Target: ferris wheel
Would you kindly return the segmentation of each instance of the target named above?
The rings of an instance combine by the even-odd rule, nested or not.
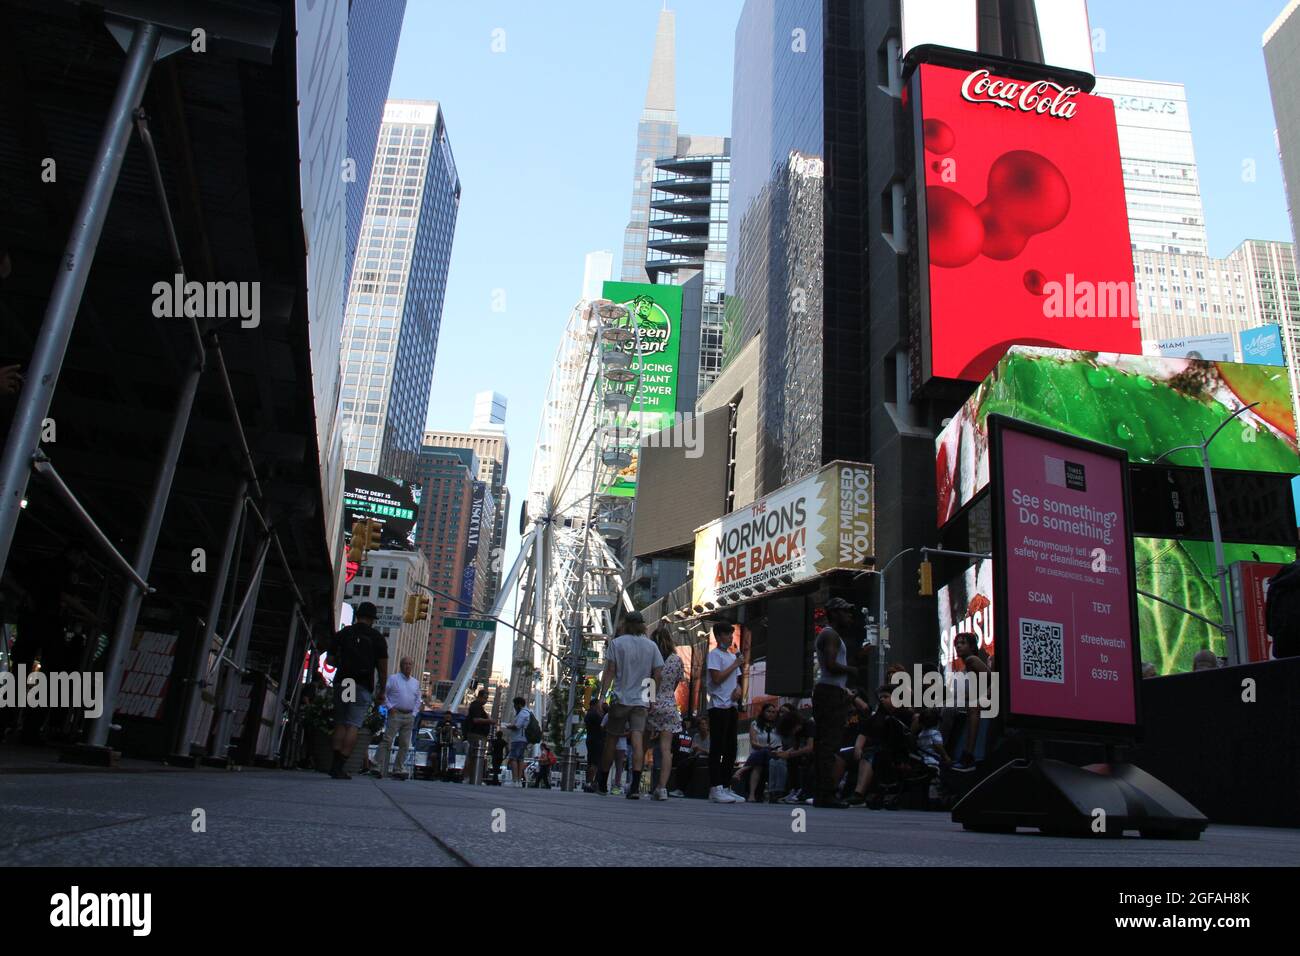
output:
[[[626,587],[625,553],[632,526],[634,500],[632,496],[643,426],[637,409],[644,345],[636,298],[626,303],[583,299],[571,311],[552,368],[536,444],[528,494],[520,519],[520,550],[500,589],[494,616],[503,620],[512,606],[514,649],[509,697],[525,697],[542,722],[558,687],[571,715],[579,682],[600,672],[600,649],[612,636],[620,607],[632,610]],[[461,701],[489,639],[484,635],[475,639],[447,700]]]

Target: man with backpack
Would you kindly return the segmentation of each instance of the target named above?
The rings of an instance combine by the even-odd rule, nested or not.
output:
[[[344,767],[354,748],[357,736],[373,702],[376,706],[384,703],[388,655],[387,640],[373,626],[377,613],[376,605],[363,601],[356,609],[353,623],[336,633],[326,648],[326,656],[337,668],[333,683],[335,706],[334,710],[333,759],[330,775],[336,779],[351,779]],[[378,671],[378,686],[374,679]]]
[[[508,758],[508,762],[512,775],[512,781],[517,781],[518,787],[526,786],[525,757],[528,745],[540,742],[541,738],[540,726],[532,712],[526,705],[526,699],[518,695],[512,702],[516,712],[510,725],[512,730]]]

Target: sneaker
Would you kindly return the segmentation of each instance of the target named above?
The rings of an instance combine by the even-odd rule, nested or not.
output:
[[[666,801],[668,798],[668,793],[666,789],[662,788],[653,791],[651,795],[651,799],[658,801]]]
[[[799,792],[800,791],[792,791],[784,796],[781,800],[782,803],[792,805],[804,802]]]
[[[976,768],[973,760],[967,755],[950,765],[949,769],[953,771],[965,773],[975,771]]]
[[[736,803],[736,796],[728,790],[719,786],[711,789],[709,798],[711,802],[720,803]]]
[[[614,795],[620,795],[624,792],[621,787],[616,786],[611,788],[609,792]]]
[[[330,771],[330,776],[335,779],[351,779],[351,775],[343,769],[339,769]]]
[[[587,783],[582,785],[582,792],[587,793],[593,793],[597,792],[595,786],[589,783]]]
[[[813,801],[813,805],[818,808],[829,808],[840,809],[847,808],[851,805],[837,798],[835,798]]]
[[[746,798],[734,793],[734,791],[730,793],[733,798],[733,802],[742,804],[747,802]]]
[[[808,797],[800,801],[805,805],[811,806],[815,805],[816,801],[814,797]]]
[[[626,799],[636,800],[639,799],[640,795],[638,791],[630,788],[625,795]]]
[[[865,797],[861,794],[854,792],[847,801],[847,805],[854,807],[865,805]]]
[[[675,798],[684,798],[687,796],[679,789],[671,791],[667,792],[667,796]]]

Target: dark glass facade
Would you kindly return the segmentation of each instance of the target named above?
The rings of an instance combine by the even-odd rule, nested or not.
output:
[[[727,362],[755,335],[761,335],[757,490],[760,495],[808,474],[834,458],[864,460],[867,438],[862,176],[864,70],[861,5],[847,0],[748,0],[737,29],[733,95],[732,176],[724,348]]]
[[[406,289],[381,450],[380,474],[413,480],[425,425],[461,188],[445,124],[440,110],[432,134]]]
[[[406,0],[350,0],[348,26],[348,93],[347,154],[355,163],[356,179],[346,183],[346,256],[345,291],[350,279],[362,222],[371,170],[406,6]]]

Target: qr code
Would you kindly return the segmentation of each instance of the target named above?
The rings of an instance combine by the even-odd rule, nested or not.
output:
[[[1064,684],[1065,680],[1063,658],[1064,631],[1062,624],[1020,618],[1020,679]]]

